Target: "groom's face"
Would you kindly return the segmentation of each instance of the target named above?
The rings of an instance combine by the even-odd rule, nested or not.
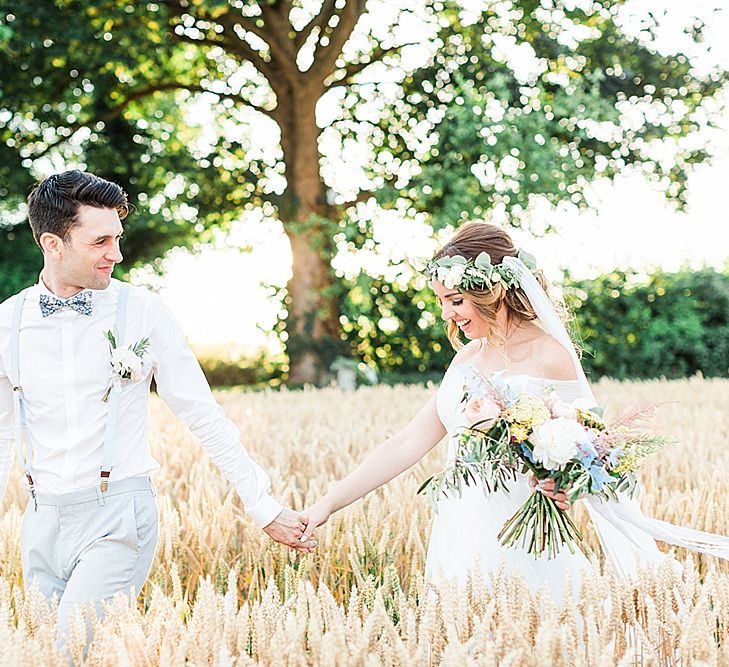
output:
[[[70,230],[66,240],[60,241],[57,266],[59,274],[67,285],[83,289],[103,290],[109,285],[114,266],[121,261],[120,242],[123,230],[119,215],[115,209],[93,207],[84,205],[78,208],[77,223]]]

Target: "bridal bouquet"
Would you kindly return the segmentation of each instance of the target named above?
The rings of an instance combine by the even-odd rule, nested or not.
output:
[[[440,495],[461,495],[464,486],[481,483],[484,492],[509,491],[509,483],[520,473],[531,475],[539,481],[554,480],[554,492],[564,491],[570,503],[588,494],[608,499],[623,491],[632,494],[637,484],[635,473],[641,459],[663,447],[668,442],[664,437],[647,434],[644,424],[653,416],[654,406],[642,406],[623,414],[609,424],[604,421],[602,409],[579,401],[569,404],[560,400],[550,387],[540,397],[524,393],[516,395],[496,373],[488,379],[480,378],[471,386],[465,384],[461,405],[470,426],[458,430],[455,459],[445,470],[425,481],[418,492],[427,495],[437,510],[437,500]],[[536,491],[504,525],[498,537],[502,544],[509,546],[519,544],[537,558],[546,552],[552,559],[565,544],[572,553],[582,538],[568,512],[559,508],[553,499]]]

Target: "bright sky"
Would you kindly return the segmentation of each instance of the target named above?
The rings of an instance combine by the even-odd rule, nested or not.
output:
[[[558,231],[540,239],[515,231],[516,242],[531,252],[550,275],[557,278],[560,268],[569,267],[573,275],[587,276],[617,268],[651,269],[659,266],[669,270],[706,265],[724,268],[729,258],[729,111],[711,138],[715,157],[712,163],[697,168],[690,178],[688,211],[678,212],[665,202],[663,195],[637,175],[622,176],[614,183],[595,183],[591,195],[592,210],[581,212],[568,208],[554,210],[546,206],[531,213],[534,228],[551,223]],[[158,285],[193,343],[206,344],[234,343],[255,348],[267,341],[257,325],[272,326],[279,305],[269,298],[263,284],[284,285],[290,274],[291,254],[280,224],[253,216],[241,222],[230,236],[194,255],[184,251],[174,251],[167,262],[168,270]],[[425,223],[385,218],[377,225],[376,234],[383,254],[378,257],[362,256],[355,261],[384,269],[391,260],[400,261],[403,247],[409,256],[429,255],[435,247]],[[675,26],[684,23],[687,15],[718,5],[714,2],[683,3],[636,0],[628,5],[637,12],[664,6],[670,9],[674,30],[669,32],[671,41],[676,39]],[[713,47],[711,60],[729,67],[729,46],[724,38],[729,25],[728,10],[706,35]],[[357,269],[350,257],[336,266],[348,273]],[[343,173],[344,178],[357,179],[357,172]],[[251,252],[240,252],[244,246],[252,246]]]

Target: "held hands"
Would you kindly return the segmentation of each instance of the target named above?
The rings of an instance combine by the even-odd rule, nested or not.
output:
[[[569,489],[562,489],[557,493],[554,492],[554,488],[555,484],[553,479],[547,479],[540,481],[534,476],[532,476],[529,481],[529,487],[536,492],[540,492],[554,500],[557,507],[568,512],[571,506],[566,493]]]
[[[301,553],[308,554],[313,553],[317,545],[316,540],[312,539],[313,528],[309,529],[311,521],[306,513],[299,513],[285,507],[274,520],[262,529],[275,541],[290,547]]]
[[[326,523],[332,513],[332,511],[329,505],[321,500],[308,508],[305,512],[308,522],[300,539],[304,545],[311,539],[315,529],[320,526]]]

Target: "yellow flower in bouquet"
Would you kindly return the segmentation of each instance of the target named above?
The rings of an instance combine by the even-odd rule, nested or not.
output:
[[[516,424],[511,426],[510,432],[515,441],[521,443],[528,439],[530,433],[530,429],[524,426]]]
[[[639,460],[634,452],[626,452],[621,458],[619,464],[612,468],[612,472],[616,474],[620,474],[637,471]]]
[[[592,410],[578,408],[577,409],[577,420],[586,426],[603,432],[607,427],[603,418]]]
[[[545,422],[551,418],[550,412],[543,400],[537,397],[526,394],[521,394],[515,403],[503,412],[502,417],[510,424],[512,436],[519,442],[526,440],[533,428]]]

